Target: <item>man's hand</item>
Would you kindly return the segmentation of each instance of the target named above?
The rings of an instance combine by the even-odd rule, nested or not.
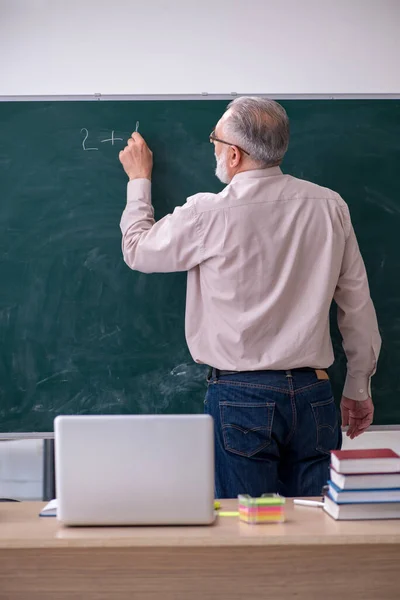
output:
[[[366,400],[360,401],[353,400],[342,396],[341,405],[342,426],[348,426],[347,436],[353,439],[366,431],[373,421],[374,407],[372,400],[370,397]]]
[[[142,136],[135,131],[127,143],[128,145],[119,154],[119,159],[124,169],[130,180],[143,178],[146,179],[151,180],[153,164],[153,155]]]

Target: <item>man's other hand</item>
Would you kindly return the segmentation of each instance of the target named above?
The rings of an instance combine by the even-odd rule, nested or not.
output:
[[[347,436],[353,439],[366,431],[373,421],[374,409],[373,401],[370,397],[366,400],[360,401],[352,400],[342,395],[341,407],[342,426],[348,426]]]
[[[130,180],[137,179],[146,179],[151,180],[153,164],[153,155],[142,136],[138,133],[134,132],[127,142],[127,146],[119,154],[119,159],[126,173]]]

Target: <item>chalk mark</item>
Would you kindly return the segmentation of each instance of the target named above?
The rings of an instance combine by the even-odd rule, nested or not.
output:
[[[98,150],[98,148],[90,147],[91,148],[86,148],[85,143],[89,135],[87,128],[82,128],[81,130],[81,134],[82,132],[86,132],[86,135],[82,143],[82,147],[84,151]]]
[[[114,134],[114,130],[112,130],[112,134],[111,138],[105,139],[100,141],[102,142],[100,143],[111,142],[114,147],[114,141],[123,141],[123,139],[119,137],[115,137]]]
[[[65,370],[55,373],[48,377],[41,380],[36,383],[36,386],[38,386],[54,378],[69,372],[68,370]]]

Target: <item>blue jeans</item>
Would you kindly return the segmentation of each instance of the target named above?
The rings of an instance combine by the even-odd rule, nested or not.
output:
[[[210,377],[205,402],[205,412],[213,416],[215,427],[216,498],[233,498],[242,492],[254,496],[277,492],[287,497],[300,496],[318,496],[329,477],[330,451],[341,447],[342,438],[336,409],[329,380],[319,380],[315,371],[257,371]]]

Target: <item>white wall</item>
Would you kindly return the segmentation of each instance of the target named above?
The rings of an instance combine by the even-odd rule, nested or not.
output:
[[[34,500],[42,498],[43,464],[43,442],[40,440],[22,440],[18,441],[4,441],[0,442],[0,498],[10,498]]]
[[[398,64],[400,53],[400,0],[45,0],[0,0],[0,95],[93,94],[145,94],[254,93],[279,94],[400,93],[400,70]]]

